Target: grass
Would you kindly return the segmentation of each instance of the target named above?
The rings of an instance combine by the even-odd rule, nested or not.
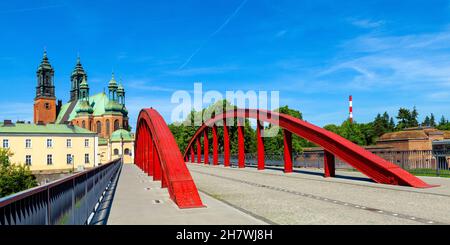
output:
[[[434,169],[418,168],[416,169],[405,169],[405,170],[414,175],[419,176],[441,177],[446,178],[450,178],[450,170],[444,169],[439,170],[439,175],[437,175],[437,171]],[[351,168],[340,168],[336,170],[342,171],[355,172],[359,172],[358,170]]]
[[[431,176],[435,177],[438,176],[437,173],[438,172],[434,169],[408,169],[407,171],[415,175],[420,176]],[[443,177],[450,178],[450,170],[446,170],[442,169],[444,170],[439,170],[439,177]]]

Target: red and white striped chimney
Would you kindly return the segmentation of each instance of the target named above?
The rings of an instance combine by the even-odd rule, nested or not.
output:
[[[353,121],[353,102],[352,95],[350,95],[349,98],[349,120],[351,124]]]

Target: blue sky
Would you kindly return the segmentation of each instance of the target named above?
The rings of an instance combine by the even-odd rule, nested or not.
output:
[[[450,5],[448,1],[346,1],[252,0],[180,1],[95,0],[59,1],[55,0],[19,1],[0,1],[0,119],[31,120],[33,99],[35,92],[35,73],[45,47],[55,71],[57,98],[67,102],[69,95],[69,78],[78,53],[89,76],[89,84],[93,93],[101,92],[109,81],[112,69],[122,79],[127,93],[127,104],[133,126],[140,108],[155,107],[170,121],[171,109],[177,105],[169,104],[172,93],[177,90],[193,90],[193,82],[203,82],[203,90],[280,90],[281,103],[302,111],[305,119],[321,126],[330,123],[340,123],[348,117],[348,94],[354,96],[354,118],[359,122],[369,122],[380,112],[388,111],[393,116],[399,107],[418,108],[421,119],[432,112],[439,118],[442,114],[450,118]]]

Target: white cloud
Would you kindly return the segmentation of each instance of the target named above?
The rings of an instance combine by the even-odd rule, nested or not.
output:
[[[448,60],[450,44],[450,31],[447,30],[442,32],[400,36],[379,36],[369,35],[361,36],[346,42],[342,46],[342,53],[331,66],[318,74],[317,78],[321,79],[325,75],[331,75],[344,69],[350,69],[358,72],[346,85],[352,88],[360,88],[370,89],[376,87],[383,87],[388,86],[396,89],[415,90],[419,88],[428,88],[432,86],[450,86],[450,60]],[[342,57],[353,57],[351,58],[340,58]]]
[[[349,21],[351,22],[351,24],[358,27],[368,29],[376,28],[381,26],[385,24],[385,22],[380,20],[381,21],[375,21],[368,19],[353,19]]]
[[[280,38],[286,35],[287,31],[288,30],[282,30],[278,32],[275,34],[276,39],[277,38]]]
[[[206,75],[209,74],[220,74],[236,70],[239,68],[237,66],[229,65],[228,66],[224,66],[216,67],[218,66],[206,67],[200,67],[188,69],[176,70],[172,71],[168,71],[167,74],[171,75],[182,76]]]

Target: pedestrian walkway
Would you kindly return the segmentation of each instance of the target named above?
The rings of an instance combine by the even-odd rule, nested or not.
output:
[[[174,202],[170,199],[167,189],[160,188],[161,182],[154,182],[151,177],[147,176],[134,165],[124,165],[118,181],[117,187],[114,195],[111,208],[107,222],[108,225],[208,225],[212,224],[219,225],[251,225],[266,224],[265,222],[224,203],[203,193],[200,193],[203,202],[206,206],[205,208],[187,209],[179,209]]]

